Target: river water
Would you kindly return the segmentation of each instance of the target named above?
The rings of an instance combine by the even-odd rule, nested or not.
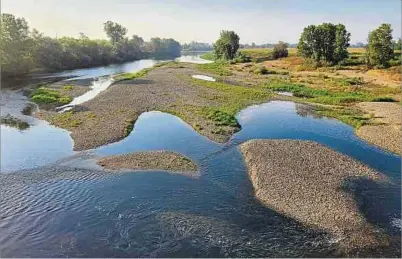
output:
[[[247,140],[256,138],[275,139],[300,139],[313,140],[348,155],[389,176],[395,185],[373,196],[364,206],[364,214],[368,220],[382,227],[392,234],[400,237],[400,193],[399,189],[400,183],[400,157],[370,145],[355,136],[351,127],[336,120],[313,116],[309,106],[286,101],[272,101],[265,104],[248,107],[240,112],[236,117],[243,128],[224,144],[216,143],[200,135],[178,117],[157,111],[145,112],[138,118],[130,135],[121,141],[80,153],[73,153],[68,133],[56,128],[53,136],[41,133],[50,132],[49,125],[34,126],[29,129],[37,132],[20,132],[2,125],[2,170],[9,173],[0,175],[0,189],[2,198],[0,202],[0,253],[2,257],[224,257],[256,257],[335,256],[339,255],[336,242],[326,233],[308,228],[263,206],[254,198],[252,186],[248,178],[242,158],[237,145]],[[122,154],[138,151],[163,149],[174,151],[188,156],[198,164],[201,173],[196,178],[159,171],[142,171],[119,173],[105,173],[92,165],[92,157]],[[394,251],[387,251],[387,256],[395,256]],[[23,172],[12,172],[20,169],[29,169]],[[63,167],[67,160],[70,166]]]

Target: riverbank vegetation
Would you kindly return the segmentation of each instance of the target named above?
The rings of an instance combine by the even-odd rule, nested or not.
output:
[[[2,31],[0,43],[0,49],[2,73],[3,78],[20,76],[28,73],[37,72],[51,72],[69,69],[82,68],[105,65],[113,63],[119,63],[149,57],[163,58],[180,56],[181,45],[173,39],[167,39],[156,37],[147,42],[137,35],[127,36],[127,29],[119,24],[109,21],[104,24],[104,31],[110,40],[91,39],[81,32],[78,38],[66,37],[52,38],[44,35],[35,29],[30,29],[27,21],[21,17],[16,17],[12,14],[2,13]]]
[[[73,99],[69,96],[65,96],[61,95],[59,91],[42,87],[40,87],[36,89],[31,93],[30,97],[32,101],[38,104],[49,104],[62,105],[70,103]]]

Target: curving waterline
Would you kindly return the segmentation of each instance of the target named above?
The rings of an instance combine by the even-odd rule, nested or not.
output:
[[[92,99],[105,90],[111,85],[113,84],[114,80],[112,77],[101,77],[99,78],[94,80],[90,86],[90,90],[85,93],[84,94],[73,99],[70,103],[56,108],[57,111],[62,113],[63,112],[70,110],[75,106],[83,103]]]

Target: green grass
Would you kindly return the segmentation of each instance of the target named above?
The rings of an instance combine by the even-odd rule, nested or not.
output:
[[[73,90],[74,86],[70,85],[65,85],[64,87],[63,85],[63,90],[68,91]]]
[[[213,60],[215,60],[215,56],[213,52],[207,52],[209,53],[205,53],[200,56],[200,58],[207,60],[215,61]]]
[[[396,101],[392,97],[382,96],[374,96],[369,93],[361,91],[351,91],[347,92],[343,91],[331,91],[323,89],[317,89],[313,88],[300,84],[295,84],[284,82],[275,82],[271,83],[268,83],[263,86],[274,91],[281,91],[292,92],[294,97],[308,98],[310,102],[325,104],[336,105],[342,105],[351,103],[362,102],[373,102],[386,101],[391,102]]]
[[[217,109],[212,109],[214,108],[210,109],[204,109],[204,111],[206,114],[206,118],[213,120],[217,126],[221,126],[222,125],[227,126],[238,127],[239,125],[234,115]]]
[[[78,119],[74,119],[73,112],[71,111],[67,111],[69,112],[59,113],[51,117],[50,121],[52,121],[52,123],[59,126],[60,127],[70,129],[68,128],[73,128],[77,127],[82,124],[82,121]]]
[[[26,122],[14,117],[9,114],[4,117],[1,118],[0,122],[5,125],[16,128],[20,130],[24,130],[28,128],[29,128],[29,124]]]
[[[220,82],[213,82],[202,80],[192,79],[193,84],[217,90],[222,94],[214,98],[219,104],[214,107],[203,107],[199,112],[206,118],[214,120],[224,125],[238,126],[237,122],[234,117],[240,110],[252,104],[260,103],[267,100],[273,95],[268,91],[262,88],[253,88],[240,86],[236,85],[232,85]]]
[[[61,105],[69,103],[72,101],[72,98],[68,96],[61,96],[59,92],[56,90],[43,87],[39,87],[33,91],[30,97],[31,97],[32,101],[38,104],[59,104]]]
[[[197,69],[203,72],[206,72],[216,74],[222,76],[228,76],[232,75],[232,72],[228,69],[229,65],[227,62],[222,61],[218,61],[216,62],[205,64],[199,64],[197,65]]]

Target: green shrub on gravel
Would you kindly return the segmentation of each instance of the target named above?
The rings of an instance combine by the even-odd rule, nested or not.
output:
[[[31,97],[32,101],[38,104],[66,104],[71,102],[72,98],[68,96],[61,96],[59,92],[56,90],[50,89],[43,87],[39,87],[32,92]]]

